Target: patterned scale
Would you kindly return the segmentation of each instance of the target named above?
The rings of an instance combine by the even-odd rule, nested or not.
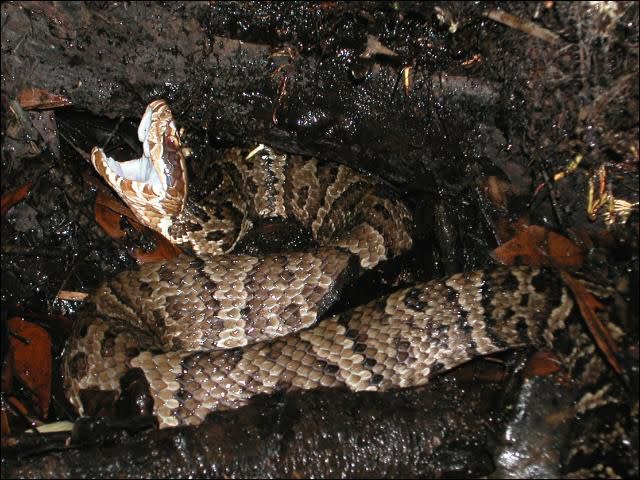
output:
[[[67,394],[80,413],[87,413],[85,399],[100,394],[114,402],[121,398],[126,377],[136,374],[162,427],[200,423],[209,412],[243,406],[256,394],[286,390],[331,387],[378,391],[423,385],[433,376],[474,358],[524,344],[552,346],[558,333],[562,332],[574,302],[558,276],[550,271],[522,268],[471,272],[412,286],[316,323],[338,296],[343,283],[355,277],[357,270],[371,268],[410,249],[412,217],[406,207],[373,178],[340,165],[280,154],[263,145],[246,154],[234,148],[223,158],[221,183],[202,206],[188,196],[185,160],[171,113],[165,101],[150,103],[140,125],[139,136],[144,145],[143,158],[118,165],[97,147],[92,152],[93,165],[143,222],[193,254],[168,261],[145,265],[135,272],[123,272],[97,289],[80,317],[65,354],[64,363]],[[267,233],[280,225],[307,230],[318,248],[309,251],[254,255],[237,253],[257,228]]]

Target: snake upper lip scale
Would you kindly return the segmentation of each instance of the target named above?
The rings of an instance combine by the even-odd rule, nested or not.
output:
[[[64,361],[66,391],[72,404],[83,414],[91,413],[91,400],[101,396],[115,402],[125,397],[132,377],[141,380],[161,428],[201,422],[210,411],[245,406],[255,394],[286,390],[331,387],[378,391],[423,385],[433,376],[476,357],[527,344],[552,346],[557,335],[567,334],[566,321],[574,302],[558,276],[549,270],[522,267],[470,272],[412,286],[316,323],[318,318],[339,295],[340,287],[360,269],[371,268],[411,248],[411,212],[374,179],[340,165],[281,154],[263,145],[248,154],[232,148],[221,161],[224,175],[212,197],[197,205],[189,198],[184,155],[170,109],[164,100],[156,100],[148,106],[138,130],[145,152],[142,158],[118,165],[98,148],[92,150],[93,166],[131,208],[140,221],[191,252],[172,260],[143,265],[138,271],[122,273],[93,292],[66,349]],[[265,218],[269,227],[264,232],[304,229],[319,248],[297,252],[256,255],[237,252],[251,243],[252,230],[264,228]]]

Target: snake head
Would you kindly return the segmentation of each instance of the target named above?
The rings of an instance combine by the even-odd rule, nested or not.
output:
[[[101,148],[93,147],[91,154],[91,161],[96,170],[130,208],[141,223],[169,238],[168,230],[174,220],[183,210],[187,194],[187,178],[185,161],[178,132],[170,108],[165,100],[155,100],[148,105],[138,128],[138,136],[143,145],[143,154],[141,158],[123,162],[118,162],[107,156]]]

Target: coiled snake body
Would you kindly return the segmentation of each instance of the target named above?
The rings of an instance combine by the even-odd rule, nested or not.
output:
[[[356,277],[358,268],[368,269],[411,248],[411,216],[404,204],[384,193],[378,182],[346,167],[281,155],[263,146],[246,155],[235,149],[224,159],[224,172],[214,193],[201,204],[192,203],[187,193],[185,161],[171,113],[164,100],[149,104],[138,133],[145,152],[141,159],[119,164],[94,147],[92,164],[144,223],[192,253],[166,262],[143,265],[138,271],[122,273],[93,292],[89,307],[81,316],[65,353],[65,382],[70,401],[83,414],[86,399],[97,392],[117,400],[130,384],[131,371],[143,380],[161,427],[200,423],[210,411],[244,406],[253,395],[281,390],[332,387],[377,391],[421,385],[434,375],[475,357],[526,344],[550,345],[573,306],[572,299],[556,275],[546,270],[518,268],[471,272],[416,285],[316,323],[319,316],[337,299],[342,282]],[[274,233],[285,239],[274,247],[268,239],[267,251],[296,247],[299,237],[307,235],[316,248],[294,253],[253,254],[253,245]]]

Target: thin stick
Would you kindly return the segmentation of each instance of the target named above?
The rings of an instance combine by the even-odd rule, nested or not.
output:
[[[75,291],[60,290],[56,296],[61,300],[80,301],[84,301],[88,295],[87,293]]]
[[[511,28],[519,30],[549,43],[557,43],[560,39],[559,35],[528,20],[520,18],[503,11],[497,10],[490,10],[483,15],[495,21],[503,24]]]

